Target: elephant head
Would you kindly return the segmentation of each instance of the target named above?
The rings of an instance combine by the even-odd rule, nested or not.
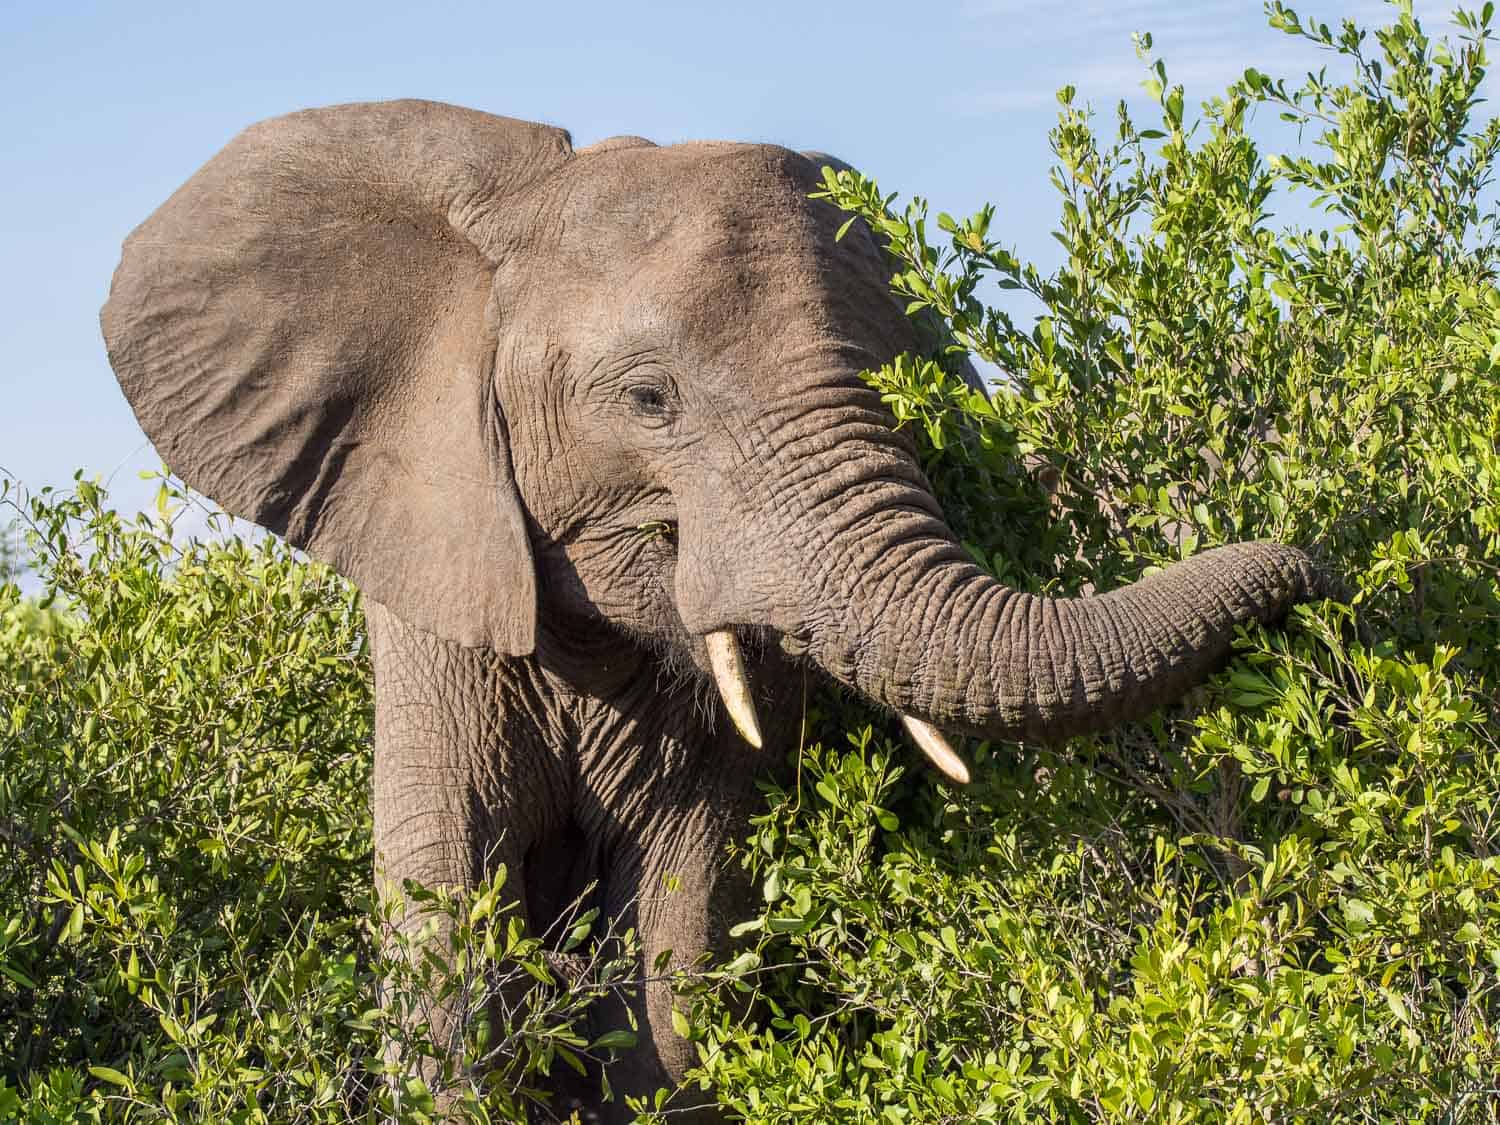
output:
[[[1274,618],[1315,590],[1314,572],[1301,551],[1268,542],[1221,547],[1103,597],[1055,600],[1010,590],[975,567],[947,527],[908,440],[860,374],[913,344],[907,318],[888,290],[889,267],[866,230],[835,241],[840,214],[807,196],[819,180],[815,162],[775,145],[696,143],[662,147],[627,137],[575,151],[564,131],[427,102],[403,101],[306,111],[253,126],[224,149],[130,237],[102,317],[111,360],[140,421],[167,463],[192,487],[326,561],[408,624],[454,642],[524,658],[583,630],[598,629],[711,672],[746,739],[758,740],[753,691],[740,668],[739,639],[759,634],[904,716],[926,749],[956,777],[964,773],[934,728],[993,737],[1048,739],[1103,727],[1166,702],[1223,659],[1237,624]]]

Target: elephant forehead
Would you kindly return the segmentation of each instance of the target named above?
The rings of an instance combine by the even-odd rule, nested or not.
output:
[[[829,204],[808,198],[820,181],[811,163],[799,154],[775,146],[700,142],[663,148],[640,147],[613,149],[574,161],[562,176],[552,215],[542,215],[542,238],[575,270],[669,288],[691,270],[720,290],[769,284],[794,285],[801,289],[848,283],[851,274],[870,273],[875,256],[867,235],[837,243],[834,237],[845,216]]]
[[[633,305],[643,319],[648,317],[673,336],[680,350],[742,370],[766,367],[832,346],[858,345],[874,354],[889,349],[886,341],[860,331],[862,317],[850,316],[855,309],[850,278],[821,258],[808,254],[769,253],[756,248],[738,247],[704,251],[688,259],[686,267],[668,278],[638,277]],[[883,287],[872,287],[866,296],[889,306]]]
[[[659,245],[572,290],[572,300],[546,300],[544,289],[535,290],[535,305],[554,326],[550,334],[591,367],[620,352],[651,354],[664,350],[704,377],[717,371],[738,381],[787,387],[826,373],[830,367],[856,370],[877,365],[910,345],[909,324],[878,273],[840,271],[824,257],[779,253],[744,247],[721,251],[703,247],[687,254],[682,248]]]
[[[743,238],[693,246],[680,253],[686,267],[664,279],[650,278],[638,288],[642,302],[656,308],[659,319],[675,318],[683,346],[702,341],[739,369],[763,370],[776,382],[785,381],[774,374],[787,364],[785,378],[796,382],[803,359],[820,365],[836,353],[842,366],[875,366],[912,345],[910,324],[888,287],[889,273],[871,246],[863,252],[833,241],[833,230],[814,232],[816,237],[763,236],[752,229]]]
[[[807,198],[818,182],[812,164],[797,154],[773,146],[700,143],[663,149],[641,148],[611,151],[580,161],[555,210],[552,248],[565,275],[575,282],[586,277],[600,317],[623,327],[660,330],[690,350],[707,351],[738,366],[752,358],[787,357],[789,351],[855,347],[881,359],[909,345],[909,327],[887,286],[889,271],[866,231],[856,229],[843,242],[834,239],[844,216],[830,205]]]
[[[701,142],[664,147],[611,147],[581,156],[559,170],[557,208],[561,238],[566,242],[591,241],[596,252],[602,242],[624,250],[647,245],[668,234],[717,241],[750,224],[785,235],[809,225],[827,225],[832,218],[831,208],[818,208],[806,197],[818,184],[814,168],[798,154],[776,146]]]

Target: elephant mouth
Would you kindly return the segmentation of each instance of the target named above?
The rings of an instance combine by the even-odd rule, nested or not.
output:
[[[762,749],[763,741],[752,689],[747,676],[740,641],[732,629],[710,631],[703,636],[713,679],[726,712],[742,738],[755,749]],[[972,779],[968,767],[942,732],[930,724],[911,715],[900,714],[902,724],[915,744],[941,773],[958,784],[966,784]]]
[[[629,529],[631,535],[646,543],[659,543],[667,545],[675,545],[678,537],[678,523],[675,517],[664,516],[659,518],[651,518],[643,520]]]

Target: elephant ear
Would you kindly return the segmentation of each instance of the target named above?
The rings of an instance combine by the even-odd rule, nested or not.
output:
[[[536,580],[524,515],[491,382],[497,333],[489,298],[508,202],[571,156],[570,137],[560,130],[430,102],[404,101],[313,109],[255,125],[233,140],[128,238],[101,320],[111,362],[144,430],[172,470],[233,514],[261,524],[329,564],[403,619],[443,638],[519,656],[533,650],[536,624]]]

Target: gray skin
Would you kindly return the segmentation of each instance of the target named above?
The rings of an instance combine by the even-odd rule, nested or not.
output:
[[[330,563],[365,592],[376,678],[375,844],[386,877],[465,887],[503,861],[531,925],[539,930],[590,880],[605,916],[639,931],[645,966],[667,948],[679,965],[719,948],[747,889],[721,858],[755,803],[754,781],[783,760],[809,665],[877,702],[956,734],[1041,741],[1101,729],[1170,701],[1225,660],[1237,624],[1272,621],[1319,590],[1314,568],[1298,549],[1266,542],[1221,547],[1102,597],[1053,601],[1004,588],[973,565],[947,528],[909,441],[858,373],[913,345],[910,324],[886,286],[890,268],[860,226],[835,243],[841,214],[809,198],[818,163],[777,146],[702,142],[664,147],[625,137],[575,152],[563,131],[438,104],[407,101],[306,110],[243,132],[130,236],[101,318],[111,360],[137,416],[167,463],[191,486]],[[653,984],[633,1001],[641,1037],[610,1074],[618,1090],[644,1093],[681,1075],[694,1053],[671,1029],[669,991]],[[745,639],[768,748],[752,751],[707,700],[705,635],[720,629]],[[604,1010],[600,1027],[622,1024],[624,1012]]]

